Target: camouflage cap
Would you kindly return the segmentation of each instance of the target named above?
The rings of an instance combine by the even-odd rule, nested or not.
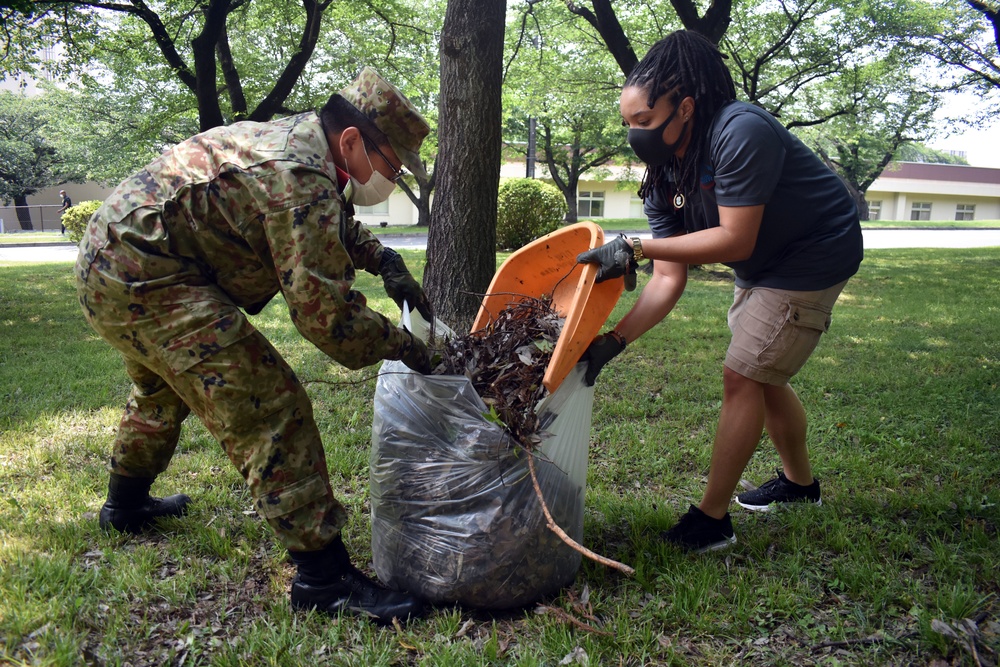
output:
[[[407,169],[413,173],[425,178],[426,173],[419,155],[419,150],[423,140],[430,132],[430,126],[408,99],[394,86],[385,80],[372,67],[365,67],[351,84],[342,90],[340,94],[370,119],[387,137],[391,146]]]

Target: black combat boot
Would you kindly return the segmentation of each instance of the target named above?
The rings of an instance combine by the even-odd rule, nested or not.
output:
[[[153,478],[129,478],[112,473],[110,476],[108,497],[100,512],[99,521],[101,528],[109,532],[112,528],[118,531],[138,534],[160,517],[179,517],[186,514],[187,506],[191,499],[187,495],[177,494],[162,499],[149,496],[149,490],[153,482]]]
[[[421,616],[424,604],[420,598],[409,594],[383,588],[353,566],[340,536],[339,536],[322,550],[305,552],[289,552],[292,560],[297,567],[297,574],[291,586],[291,606],[297,609],[314,609],[332,615],[342,613],[366,616],[378,624],[391,624],[393,617],[403,621]]]

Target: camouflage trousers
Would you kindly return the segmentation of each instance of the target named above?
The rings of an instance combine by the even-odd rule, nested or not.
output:
[[[118,428],[110,464],[111,472],[130,477],[155,477],[166,469],[178,443],[182,421],[192,412],[201,420],[248,483],[257,513],[270,524],[280,542],[290,550],[317,550],[337,536],[346,521],[346,509],[333,497],[323,447],[306,392],[285,360],[224,293],[210,285],[173,285],[148,299],[138,299],[135,288],[93,268],[87,272],[78,271],[78,292],[87,322],[122,355],[133,386]]]

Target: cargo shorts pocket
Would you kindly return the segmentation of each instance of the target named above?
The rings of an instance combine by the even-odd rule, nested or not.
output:
[[[831,322],[831,314],[813,304],[790,299],[786,304],[784,317],[758,355],[758,361],[762,366],[789,377],[795,375],[802,367],[815,349],[822,334],[829,330]]]

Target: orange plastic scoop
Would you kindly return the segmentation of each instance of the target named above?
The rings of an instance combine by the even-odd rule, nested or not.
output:
[[[472,328],[474,332],[486,326],[509,305],[527,298],[539,298],[551,294],[551,305],[565,321],[542,382],[550,393],[555,391],[572,369],[613,310],[624,288],[624,280],[616,279],[595,284],[598,267],[593,264],[577,264],[576,258],[579,253],[603,245],[603,229],[591,222],[583,222],[565,227],[532,242],[511,254],[494,276]]]

